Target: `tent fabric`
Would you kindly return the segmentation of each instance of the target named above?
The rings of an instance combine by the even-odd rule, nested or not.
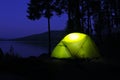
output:
[[[94,42],[88,35],[81,33],[71,33],[69,34],[62,39],[53,50],[51,56],[51,57],[58,58],[96,58],[100,56],[97,48]]]

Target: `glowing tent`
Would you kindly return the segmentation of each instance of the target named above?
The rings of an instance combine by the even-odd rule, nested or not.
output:
[[[89,36],[85,34],[81,33],[71,33],[69,34],[62,39],[53,50],[52,55],[51,53],[51,57],[58,58],[96,58],[100,56],[98,52],[98,50],[95,44]]]

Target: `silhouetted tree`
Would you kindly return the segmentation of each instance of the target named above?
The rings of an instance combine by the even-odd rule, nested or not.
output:
[[[106,33],[110,35],[112,32],[113,34],[113,28],[115,32],[116,32],[120,31],[120,13],[119,15],[120,11],[120,6],[118,5],[120,1],[118,0],[75,0],[77,1],[71,0],[61,0],[64,7],[61,9],[65,10],[65,11],[68,15],[68,19],[67,30],[71,32],[76,31],[75,29],[79,30],[79,29],[83,30],[78,32],[82,32],[82,31],[90,34],[91,33],[94,31],[95,33],[96,31],[97,36],[100,38],[102,38],[102,34],[105,34]],[[77,26],[79,27],[76,27]]]
[[[92,34],[93,32],[94,31],[99,38],[100,39],[102,38],[102,34],[104,34],[103,32],[107,31],[106,32],[106,33],[111,34],[114,28],[115,31],[120,31],[120,26],[119,28],[120,22],[119,24],[120,18],[119,19],[120,15],[119,13],[120,7],[119,4],[118,6],[119,0],[75,0],[77,1],[71,0],[38,0],[31,0],[31,4],[27,4],[31,7],[27,8],[29,9],[28,13],[30,14],[29,18],[32,19],[38,19],[42,16],[44,16],[48,18],[48,28],[50,31],[50,19],[53,14],[52,12],[54,12],[60,15],[63,13],[67,13],[68,15],[67,27],[66,28],[67,33],[74,32],[74,31],[81,32],[85,32],[89,34]]]
[[[53,12],[57,13],[57,15],[61,15],[62,13],[61,9],[59,9],[59,7],[55,4],[58,4],[59,0],[57,3],[56,0],[31,0],[29,4],[28,2],[28,11],[27,11],[29,15],[27,17],[32,20],[36,20],[37,18],[37,20],[41,18],[43,16],[47,18],[48,20],[48,31],[49,35],[48,33],[49,39],[49,55],[51,52],[51,42],[50,27],[50,19],[53,15]]]
[[[91,8],[92,1],[90,0],[83,0],[84,4],[83,9],[84,12],[82,13],[85,13],[85,18],[86,16],[85,21],[85,26],[86,30],[85,28],[87,34],[89,34],[89,36],[92,30],[91,26],[91,22],[92,10],[92,6]]]
[[[119,6],[120,1],[118,0],[111,0],[107,1],[109,2],[111,14],[111,19],[113,28],[116,28],[117,31],[115,32],[119,32],[120,30],[120,4]]]
[[[83,29],[83,27],[81,25],[81,19],[80,21],[81,17],[80,6],[81,0],[75,0],[77,1],[71,0],[59,0],[62,2],[59,3],[61,8],[64,12],[68,14],[68,18],[66,30],[68,33],[76,31],[77,32],[84,32]]]
[[[68,16],[67,27],[66,28],[66,32],[69,33],[73,32],[74,28],[74,22],[73,21],[71,9],[73,9],[72,2],[72,0],[69,0],[71,1],[67,1],[69,2],[65,4],[67,4],[66,8]]]
[[[101,9],[101,1],[99,0],[93,0],[90,5],[91,6],[92,14],[94,23],[93,27],[94,25],[94,29],[98,38],[99,38],[100,41],[101,39],[101,37],[103,26],[104,25],[103,22],[104,21],[103,16]]]

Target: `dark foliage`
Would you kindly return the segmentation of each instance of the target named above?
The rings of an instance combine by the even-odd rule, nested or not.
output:
[[[28,14],[29,14],[28,18],[31,19],[38,19],[42,17],[40,16],[46,16],[48,19],[48,14],[49,12],[49,17],[53,16],[54,14],[55,13],[59,15],[63,14],[64,13],[68,14],[68,19],[66,28],[66,32],[67,34],[73,32],[82,32],[90,35],[91,36],[97,35],[96,36],[100,41],[105,36],[103,35],[108,35],[108,36],[116,33],[120,33],[120,11],[119,0],[85,0],[75,0],[77,1],[71,0],[31,0],[29,4],[28,5]],[[48,3],[49,5],[49,10],[48,7]]]

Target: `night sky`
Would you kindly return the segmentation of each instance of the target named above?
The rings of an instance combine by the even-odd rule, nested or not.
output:
[[[46,32],[48,30],[47,27],[47,19],[45,18],[41,18],[41,19],[37,21],[33,21],[29,20],[26,16],[27,14],[26,10],[27,12],[27,6],[28,8],[27,3],[30,1],[28,0],[0,0],[0,38],[14,38],[21,37],[33,34],[40,34],[38,33]],[[53,16],[51,19],[51,30],[63,30],[65,27],[67,19],[67,17],[65,14],[59,17],[57,16]]]

